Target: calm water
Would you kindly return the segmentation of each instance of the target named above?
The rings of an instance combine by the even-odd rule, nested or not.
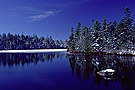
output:
[[[0,54],[0,90],[105,90],[118,90],[131,90],[135,90],[135,57],[113,56],[99,56],[81,55],[77,55],[62,53],[41,53],[39,54]],[[113,69],[117,72],[112,76],[111,75],[111,80],[109,80],[105,79],[105,77],[98,75],[97,72],[101,70],[107,69],[109,68]]]

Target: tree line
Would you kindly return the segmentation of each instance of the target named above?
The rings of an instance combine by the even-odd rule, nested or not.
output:
[[[79,22],[75,30],[73,29],[75,28],[71,27],[71,33],[69,37],[68,46],[68,50],[69,52],[90,53],[94,52],[98,53],[102,52],[107,53],[127,54],[135,54],[135,23],[133,23],[133,17],[131,15],[130,9],[127,7],[126,7],[124,12],[125,16],[121,19],[119,23],[115,22],[117,21],[110,22],[105,18],[104,18],[102,23],[101,24],[98,20],[94,22],[94,20],[91,21],[95,23],[91,28],[84,25],[81,28],[81,23]]]
[[[39,54],[35,53],[34,54],[30,53],[22,53],[24,54],[21,53],[17,54],[19,53],[12,54],[14,53],[8,53],[4,54],[0,54],[0,67],[4,66],[5,67],[9,66],[8,67],[18,66],[22,66],[26,65],[31,64],[37,65],[39,62],[43,62],[52,63],[54,59],[63,58],[61,57],[65,56],[64,52],[63,54],[59,53],[39,53],[41,54],[37,53]]]
[[[52,48],[50,49],[55,48],[66,48],[67,46],[67,41],[59,40],[53,40],[51,36],[49,37],[44,38],[46,37],[38,37],[37,35],[33,34],[33,36],[27,35],[21,34],[23,35],[7,33],[9,34],[2,33],[4,34],[0,34],[0,50],[8,50],[15,49],[19,50],[20,48],[20,50],[29,49],[48,49]]]

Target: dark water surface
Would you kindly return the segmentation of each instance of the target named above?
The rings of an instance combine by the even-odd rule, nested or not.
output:
[[[115,56],[105,56],[81,55],[77,55],[62,53],[41,53],[39,54],[0,54],[0,90],[124,90],[135,90],[135,57]],[[109,80],[105,79],[108,77],[104,77],[97,74],[98,71],[104,70],[105,69],[112,69],[116,71],[110,78]]]

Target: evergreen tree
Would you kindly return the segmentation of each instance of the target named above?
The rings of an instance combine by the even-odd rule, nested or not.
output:
[[[101,46],[102,41],[103,42],[101,38],[100,38],[102,35],[101,31],[101,27],[99,21],[96,21],[96,22],[93,27],[91,32],[92,36],[92,48],[94,52],[99,52],[100,51],[102,47]]]
[[[74,31],[72,26],[71,28],[71,34],[70,34],[68,43],[69,51],[71,51],[71,52],[75,50],[75,46],[74,37]]]
[[[37,35],[30,36],[26,35],[26,37],[22,32],[22,35],[17,34],[13,35],[14,34],[8,33],[7,36],[4,32],[2,36],[0,33],[0,49],[3,50],[8,49],[6,50],[12,49],[16,49],[20,50],[25,49],[33,49],[48,48],[64,48],[68,47],[66,45],[68,44],[64,44],[67,42],[60,40],[60,44],[56,47],[56,45],[53,39],[51,38],[53,37],[47,38],[41,37],[37,37]]]
[[[80,50],[81,46],[79,43],[80,37],[81,24],[79,21],[75,31],[74,36],[74,38],[75,42],[74,40],[75,44],[75,50],[78,51]]]
[[[107,27],[107,36],[108,38],[107,38],[107,45],[106,45],[106,50],[109,51],[110,54],[110,51],[111,51],[115,49],[115,33],[114,32],[117,30],[115,29],[115,24],[116,24],[115,22],[112,23],[112,22],[111,22],[108,24],[108,27]],[[111,50],[109,51],[109,50]]]
[[[132,20],[133,22],[131,15],[130,17],[130,12],[129,8],[126,8],[124,14],[125,12],[125,17],[122,19],[121,20],[118,25],[117,28],[118,33],[116,34],[118,34],[117,39],[117,43],[119,47],[119,49],[124,50],[128,50],[129,48],[129,46],[131,42],[130,43],[131,34]]]
[[[80,39],[78,41],[79,46],[78,49],[80,52],[84,52],[84,47],[85,41],[85,37],[87,33],[88,28],[85,26],[87,25],[83,25],[82,29],[80,31]]]
[[[105,50],[107,46],[108,40],[108,30],[107,23],[107,19],[104,18],[102,25],[102,30],[101,28],[102,33],[101,31],[102,35],[101,33],[102,36],[101,37],[103,41],[102,46],[103,50]]]
[[[83,49],[85,53],[89,53],[90,51],[90,40],[88,28],[86,26],[85,33],[84,37],[85,35],[84,40],[84,49]]]
[[[130,14],[130,10],[127,6],[125,10],[124,14],[125,12],[125,17],[123,18],[124,22],[124,29],[126,33],[126,35],[125,33],[127,41],[126,44],[126,48],[131,49],[129,48],[131,44],[131,39],[132,35],[131,37],[132,29],[131,31],[132,27],[132,24],[133,20]]]
[[[131,49],[134,50],[135,50],[135,22],[132,30],[131,39],[132,44]]]
[[[82,52],[86,52],[84,53],[91,52],[102,52],[111,53],[124,54],[133,53],[130,51],[134,50],[135,44],[135,24],[133,28],[132,25],[133,20],[130,14],[130,9],[128,8],[126,8],[124,14],[125,12],[125,15],[117,25],[117,23],[116,21],[108,23],[107,19],[104,19],[101,27],[99,21],[96,21],[92,28],[90,29],[84,25],[81,30],[81,25],[79,22],[78,24],[75,32],[73,33],[72,31],[72,39],[74,36],[74,50],[72,49],[73,51]],[[91,21],[94,22],[94,20]],[[69,41],[71,41],[70,38]],[[71,36],[70,37],[71,39]]]

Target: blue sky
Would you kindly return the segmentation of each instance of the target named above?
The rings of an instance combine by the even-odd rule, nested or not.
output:
[[[22,32],[25,34],[30,35],[37,34],[38,36],[42,36],[46,37],[47,36],[52,36],[54,40],[55,39],[60,39],[64,40],[69,38],[68,37],[70,33],[70,28],[71,26],[76,27],[77,23],[80,22],[88,26],[92,25],[91,19],[102,21],[104,17],[111,21],[115,20],[118,21],[124,16],[123,12],[124,12],[125,7],[129,7],[131,11],[132,16],[134,17],[135,15],[135,0],[1,0],[0,3],[0,33],[6,33],[10,32],[13,34],[22,34]]]

